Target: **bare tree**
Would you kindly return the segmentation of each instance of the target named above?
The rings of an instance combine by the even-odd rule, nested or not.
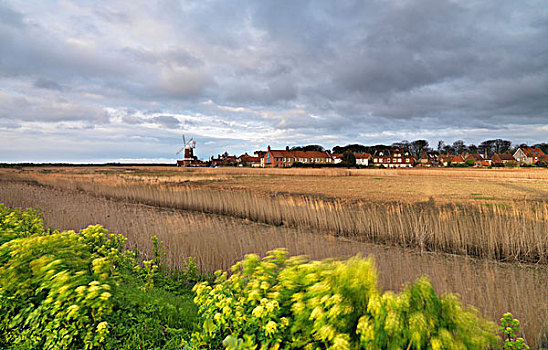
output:
[[[429,145],[428,141],[424,140],[416,140],[410,143],[410,149],[417,159],[422,157],[423,154],[425,150],[428,150],[429,146]]]
[[[444,153],[449,154],[455,155],[456,154],[455,149],[453,146],[449,145],[444,145],[443,148]]]
[[[479,146],[478,145],[478,150],[480,153],[484,153],[492,156],[494,148],[495,140],[487,140],[482,142],[481,142]]]
[[[458,140],[454,142],[452,146],[456,154],[462,154],[466,149],[467,148],[463,140]]]
[[[506,152],[511,148],[512,144],[512,142],[507,140],[500,139],[496,139],[495,141],[494,139],[495,152],[498,153],[502,153]]]
[[[445,143],[443,140],[439,140],[438,143],[437,150],[440,152],[444,149]]]

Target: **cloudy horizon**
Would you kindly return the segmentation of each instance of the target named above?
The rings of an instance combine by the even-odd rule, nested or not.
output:
[[[548,141],[548,6],[542,1],[491,1],[397,0],[353,1],[119,1],[99,2],[77,1],[0,1],[0,162],[174,162],[182,134],[197,141],[196,153],[202,160],[225,151],[235,154],[288,145],[320,144],[327,148],[354,143],[370,145],[426,138],[434,147],[440,139],[450,144],[459,139],[469,144],[497,138],[531,144]]]

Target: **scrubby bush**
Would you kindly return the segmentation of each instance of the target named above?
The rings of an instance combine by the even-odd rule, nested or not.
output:
[[[33,234],[45,232],[39,209],[29,209],[25,210],[17,209],[11,209],[6,207],[0,202],[0,245],[15,238],[29,236]]]
[[[230,349],[459,349],[483,349],[497,344],[495,324],[481,319],[474,309],[463,306],[456,295],[437,296],[428,280],[423,278],[408,286],[399,294],[391,292],[380,293],[377,286],[377,274],[372,260],[357,257],[344,261],[327,260],[321,261],[311,261],[303,257],[290,257],[284,250],[275,250],[262,259],[255,255],[247,255],[245,259],[232,267],[232,274],[220,273],[214,284],[200,283],[195,286],[196,295],[195,299],[202,321],[202,330],[193,334],[190,346],[213,349],[223,345]]]
[[[0,349],[172,349],[181,348],[194,328],[195,308],[192,303],[189,289],[180,289],[175,292],[155,287],[155,280],[160,280],[165,285],[173,285],[178,283],[167,275],[158,278],[158,266],[152,261],[138,262],[133,252],[124,250],[125,238],[120,235],[111,235],[101,226],[91,226],[79,232],[44,231],[39,212],[35,210],[10,210],[0,204],[0,241],[5,242],[0,248]]]

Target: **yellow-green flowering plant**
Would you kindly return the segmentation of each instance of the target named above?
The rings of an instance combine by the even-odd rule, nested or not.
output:
[[[388,292],[382,293],[377,286],[377,274],[373,260],[356,257],[342,261],[334,260],[312,261],[304,257],[289,257],[285,250],[275,250],[262,259],[255,255],[247,255],[244,260],[234,265],[230,275],[219,272],[214,284],[200,283],[195,286],[195,302],[199,308],[202,330],[194,334],[189,346],[212,349],[222,347],[229,349],[483,349],[497,344],[495,324],[482,319],[473,308],[463,306],[456,295],[437,296],[428,280],[423,278],[408,286],[399,294]]]
[[[154,285],[158,267],[153,261],[138,262],[134,253],[124,249],[126,240],[123,236],[109,234],[101,225],[91,226],[78,232],[71,231],[63,232],[45,230],[38,210],[9,209],[0,204],[0,348],[9,350],[56,349],[180,349],[194,328],[195,313],[189,290],[169,292]],[[174,284],[170,276],[166,274],[161,280],[164,285]]]
[[[109,328],[104,319],[112,307],[110,302],[112,285],[108,282],[112,268],[111,261],[92,252],[87,247],[85,242],[89,235],[97,234],[97,228],[92,227],[77,235],[73,232],[54,233],[47,235],[34,235],[11,240],[0,247],[0,312],[3,316],[1,324],[3,336],[1,340],[11,345],[18,344],[23,348],[39,348],[56,349],[71,348],[75,344],[82,344],[84,349],[100,345]]]

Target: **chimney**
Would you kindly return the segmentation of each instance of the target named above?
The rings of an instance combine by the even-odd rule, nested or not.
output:
[[[286,151],[289,151],[290,147],[289,149],[289,146],[286,146]]]
[[[271,151],[271,147],[269,144],[267,147],[267,151]]]

